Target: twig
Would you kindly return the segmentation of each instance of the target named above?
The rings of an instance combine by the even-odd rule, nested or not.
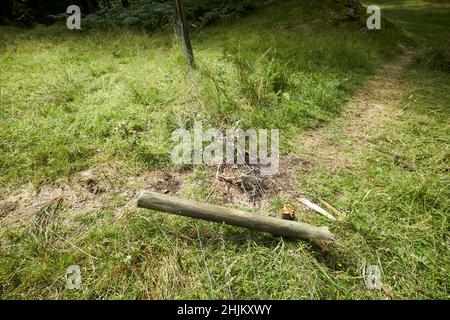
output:
[[[336,218],[322,208],[308,200],[309,199],[301,198],[300,201],[303,204],[313,210],[324,216],[330,220],[335,221],[336,221]]]
[[[337,215],[340,216],[345,217],[346,215],[345,213],[339,210],[329,203],[323,200],[320,200],[323,204],[331,210]]]

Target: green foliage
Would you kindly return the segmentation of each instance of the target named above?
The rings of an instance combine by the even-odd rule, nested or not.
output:
[[[439,47],[427,46],[421,53],[415,57],[415,62],[416,64],[436,70],[447,72],[450,72],[450,53],[445,48]]]
[[[66,10],[69,5],[77,5],[81,7],[82,14],[87,15],[84,21],[85,26],[100,26],[107,27],[114,26],[142,28],[146,30],[158,29],[174,21],[174,5],[172,0],[138,0],[130,1],[128,8],[124,8],[119,0],[90,1],[70,0],[56,1],[32,0],[26,1],[8,0],[10,13],[0,11],[0,19],[4,20],[3,16],[8,15],[16,21],[30,26],[37,22],[49,24],[66,16]],[[254,0],[185,0],[186,13],[190,22],[202,27],[220,20],[225,20],[246,14],[250,10],[254,8]]]
[[[86,17],[85,22],[87,27],[102,26],[112,26],[133,27],[142,28],[148,31],[161,28],[167,25],[175,23],[175,12],[173,2],[164,0],[141,0],[135,1],[126,9],[119,6],[114,6],[110,8],[105,7],[95,13]],[[219,20],[223,20],[242,15],[254,7],[252,0],[187,0],[185,3],[186,14],[190,23],[205,26],[210,24]]]
[[[374,34],[335,29],[330,23],[321,23],[310,17],[322,15],[322,6],[303,8],[304,2],[291,1],[277,3],[243,19],[203,29],[193,35],[193,43],[199,69],[186,78],[186,63],[172,32],[160,32],[152,36],[130,30],[94,30],[84,33],[74,33],[61,26],[41,27],[26,31],[6,28],[0,35],[0,41],[5,49],[1,57],[0,90],[0,129],[0,183],[19,183],[25,179],[37,182],[51,181],[102,162],[121,161],[134,169],[164,165],[170,161],[171,132],[180,127],[188,127],[196,120],[202,120],[211,127],[224,128],[238,124],[243,128],[278,128],[283,130],[282,139],[286,139],[295,132],[322,125],[338,114],[341,105],[363,78],[394,53],[396,35],[389,33]]]
[[[64,13],[69,5],[74,4],[80,5],[80,2],[76,0],[30,0],[26,1],[12,0],[8,0],[11,7],[11,15],[9,18],[22,25],[31,26],[36,22],[50,24],[55,20],[52,16],[60,13]],[[1,17],[1,11],[0,13],[0,19]]]

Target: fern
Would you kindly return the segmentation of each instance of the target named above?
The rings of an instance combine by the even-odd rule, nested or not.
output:
[[[173,23],[175,19],[175,12],[172,1],[156,0],[140,0],[132,3],[129,8],[125,9],[119,6],[114,6],[110,8],[104,8],[93,14],[87,15],[84,21],[84,25],[91,28],[98,26],[106,26],[135,27],[144,29],[148,31],[163,28],[168,25]],[[200,26],[205,26],[221,20],[225,20],[242,15],[255,7],[253,0],[186,0],[185,5],[187,18],[191,23],[195,23]]]

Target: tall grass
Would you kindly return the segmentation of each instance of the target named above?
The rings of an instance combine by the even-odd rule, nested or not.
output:
[[[283,138],[305,128],[319,126],[338,114],[340,106],[364,78],[395,53],[395,33],[390,31],[374,34],[369,32],[335,28],[331,22],[313,20],[327,14],[327,4],[311,6],[299,1],[288,1],[275,4],[246,18],[194,32],[193,39],[199,70],[189,75],[179,45],[171,31],[163,31],[150,35],[135,31],[117,29],[72,33],[62,27],[38,28],[27,30],[3,27],[0,42],[2,47],[0,80],[1,92],[0,148],[2,152],[0,184],[18,184],[30,180],[37,182],[51,181],[96,164],[119,160],[135,169],[168,163],[171,148],[170,133],[179,126],[188,127],[195,120],[204,120],[206,126],[225,127],[239,123],[240,127],[281,128]]]

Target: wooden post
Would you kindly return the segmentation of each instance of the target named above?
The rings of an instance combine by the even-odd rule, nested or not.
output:
[[[183,0],[175,0],[175,4],[176,8],[179,27],[185,53],[188,64],[191,69],[195,69],[196,65],[195,64],[194,56],[190,39],[186,17],[184,11]]]
[[[138,207],[170,213],[204,220],[227,224],[270,233],[276,235],[303,239],[306,240],[317,240],[334,241],[336,237],[325,227],[319,227],[307,224],[270,217],[247,213],[234,209],[211,205],[192,201],[152,192],[146,191],[142,191],[138,199]]]

